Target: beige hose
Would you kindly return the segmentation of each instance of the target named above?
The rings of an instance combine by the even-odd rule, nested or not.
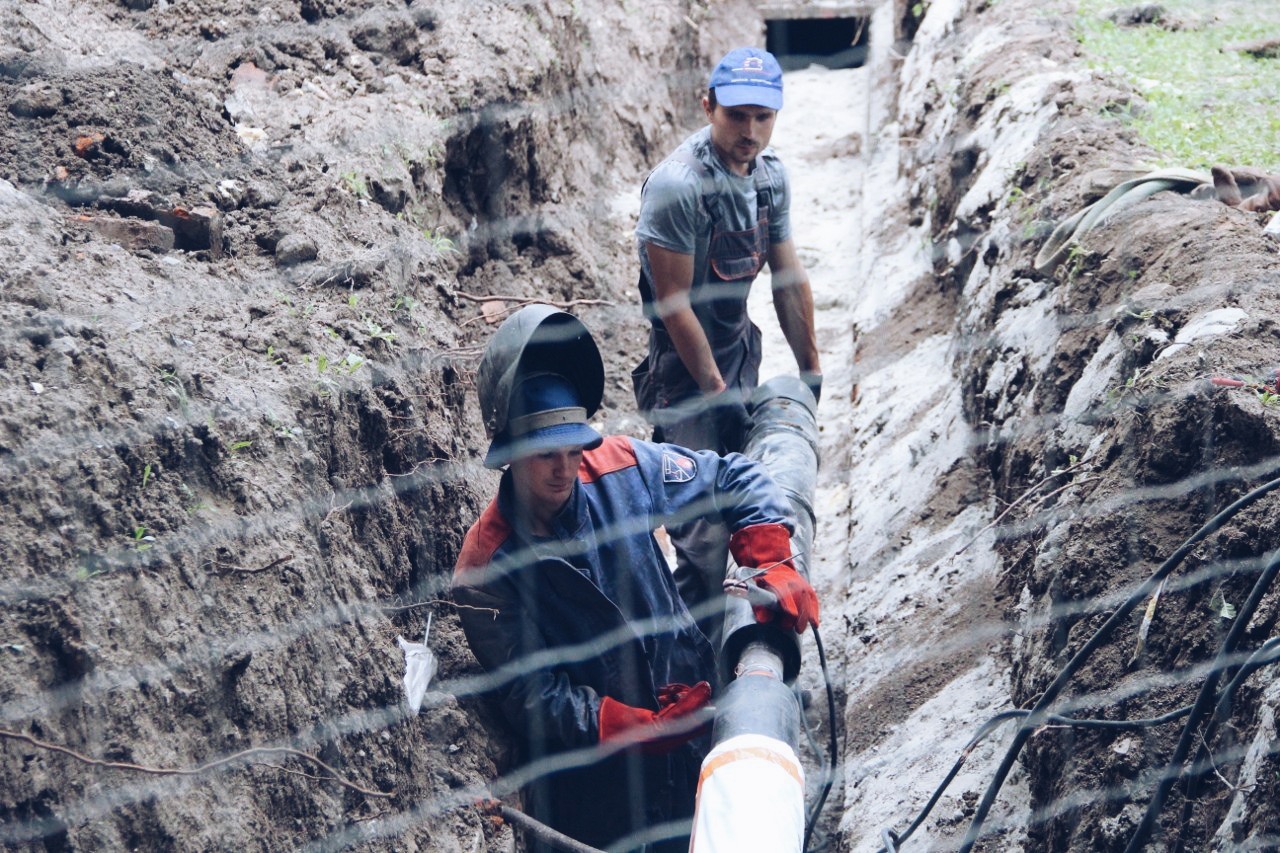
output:
[[[1180,168],[1171,168],[1157,171],[1118,184],[1102,198],[1083,208],[1057,226],[1035,258],[1035,270],[1046,275],[1051,274],[1073,245],[1087,232],[1121,210],[1158,192],[1169,190],[1188,192],[1211,181],[1211,176],[1206,173]]]

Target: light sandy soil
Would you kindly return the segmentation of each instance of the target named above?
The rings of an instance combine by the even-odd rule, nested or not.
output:
[[[982,608],[996,563],[988,550],[970,548],[960,560],[940,560],[987,521],[982,506],[974,506],[928,536],[912,542],[907,531],[937,491],[936,481],[965,457],[968,438],[950,378],[948,337],[896,325],[894,311],[912,296],[912,286],[930,261],[917,242],[918,258],[905,246],[900,262],[882,265],[868,255],[877,244],[865,238],[883,199],[902,192],[885,170],[867,170],[866,143],[870,68],[830,70],[814,66],[787,74],[786,103],[772,141],[792,176],[792,228],[814,292],[817,331],[824,364],[824,389],[819,411],[822,459],[815,505],[817,523],[811,572],[824,600],[824,641],[833,678],[844,700],[841,832],[851,851],[877,850],[882,828],[902,829],[944,776],[978,726],[1008,703],[1007,673],[971,639],[973,607]],[[775,318],[767,274],[753,288],[750,313],[766,334],[762,378],[796,370]],[[962,809],[956,797],[973,788],[992,752],[979,750],[933,815],[952,818]],[[874,339],[895,353],[869,365],[855,356],[858,339]],[[812,640],[804,683],[817,690],[822,684]]]

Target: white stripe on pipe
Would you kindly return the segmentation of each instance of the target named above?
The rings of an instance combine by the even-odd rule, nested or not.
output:
[[[690,853],[799,853],[803,844],[804,824],[804,773],[795,751],[785,742],[757,734],[743,734],[717,745],[704,760],[700,774]]]

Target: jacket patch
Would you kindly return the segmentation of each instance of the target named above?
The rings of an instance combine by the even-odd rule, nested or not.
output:
[[[674,454],[664,450],[662,462],[663,481],[667,483],[675,483],[688,482],[694,479],[697,473],[696,461],[688,457]]]

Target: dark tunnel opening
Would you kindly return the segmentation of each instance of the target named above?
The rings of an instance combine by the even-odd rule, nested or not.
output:
[[[833,69],[860,67],[866,62],[868,36],[867,19],[859,17],[825,17],[781,18],[766,19],[766,49],[775,55],[784,71],[802,69],[814,64]]]

